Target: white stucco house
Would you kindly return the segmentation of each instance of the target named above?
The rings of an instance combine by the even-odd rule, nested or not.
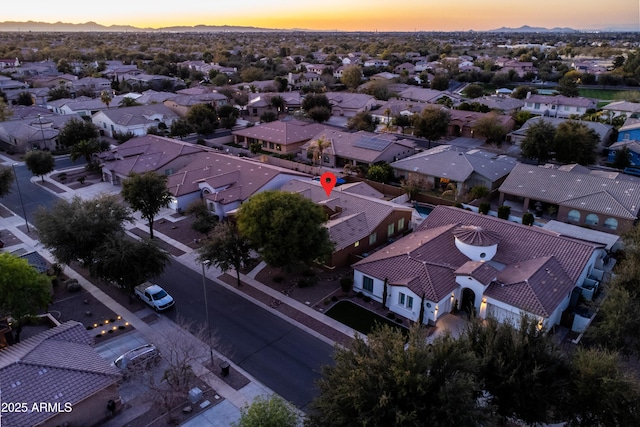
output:
[[[457,309],[475,312],[481,319],[491,315],[501,321],[510,321],[518,324],[523,313],[536,319],[540,328],[549,328],[559,323],[563,312],[569,305],[572,293],[601,272],[597,267],[601,267],[605,253],[603,245],[571,238],[536,227],[530,227],[452,207],[438,206],[414,232],[354,264],[354,290],[385,304],[389,310],[410,320],[433,325],[443,315]]]

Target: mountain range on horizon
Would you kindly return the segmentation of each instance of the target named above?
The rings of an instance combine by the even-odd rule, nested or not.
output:
[[[115,25],[105,26],[92,21],[78,24],[58,22],[54,23],[31,21],[22,22],[10,21],[0,22],[0,32],[284,32],[300,31],[313,32],[327,32],[323,31],[297,28],[285,29],[279,29],[248,26],[210,25],[182,26],[174,26],[155,28],[142,28],[129,25]],[[614,27],[586,30],[581,30],[565,27],[544,28],[525,25],[516,28],[504,27],[480,32],[532,33],[570,33],[599,31],[604,32],[637,32],[637,28]]]

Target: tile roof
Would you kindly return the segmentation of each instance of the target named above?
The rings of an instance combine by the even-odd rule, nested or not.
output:
[[[170,192],[176,197],[200,191],[203,185],[219,190],[206,196],[210,199],[225,204],[231,203],[239,200],[243,201],[262,189],[270,182],[280,175],[304,177],[308,175],[290,170],[250,160],[208,151],[199,156],[182,169],[169,176],[167,186]]]
[[[439,301],[458,286],[455,282],[455,274],[468,274],[486,284],[497,278],[506,286],[492,289],[491,297],[535,314],[551,313],[576,283],[592,255],[601,245],[570,238],[535,227],[530,227],[452,207],[437,206],[415,232],[395,242],[353,265],[354,269],[382,280],[387,278],[389,283],[407,286],[418,295],[424,294],[431,301]],[[500,236],[496,254],[489,263],[473,263],[456,248],[454,234],[462,225],[478,227],[495,237]],[[547,270],[554,274],[552,278]]]
[[[484,229],[479,226],[467,225],[463,225],[453,230],[453,234],[460,242],[475,246],[490,246],[496,244],[498,244],[501,239],[500,234],[493,231]]]
[[[243,136],[247,138],[253,138],[283,145],[294,144],[308,141],[317,134],[333,128],[317,123],[311,123],[294,120],[285,121],[279,120],[231,132],[235,135]]]
[[[141,124],[146,124],[152,122],[157,122],[151,117],[160,115],[163,120],[174,120],[180,118],[173,110],[162,104],[152,104],[150,105],[143,105],[120,108],[106,109],[96,114],[103,114],[113,122],[116,124],[123,126],[129,126]]]
[[[525,102],[532,103],[563,105],[581,107],[587,108],[591,106],[595,105],[595,101],[592,99],[581,97],[568,97],[560,95],[550,96],[537,94],[533,94],[525,99]]]
[[[579,208],[593,212],[621,218],[636,219],[640,208],[640,183],[629,180],[614,179],[572,171],[570,172],[524,164],[517,164],[500,187],[499,191],[507,194],[520,196],[551,203]]]
[[[0,380],[3,401],[36,403],[41,402],[59,403],[63,406],[67,401],[73,405],[118,382],[121,377],[119,372],[97,354],[93,348],[93,339],[80,322],[70,321],[0,351]],[[15,426],[36,425],[51,417],[52,413],[42,412],[6,412],[1,415],[3,424]]]
[[[379,199],[353,193],[349,189],[343,190],[341,186],[335,187],[329,199],[318,181],[293,179],[280,188],[285,191],[298,193],[318,204],[326,208],[331,217],[325,225],[329,232],[330,238],[336,245],[336,251],[347,247],[362,239],[367,238],[393,211],[401,211],[412,212],[413,209]]]
[[[525,122],[522,127],[510,133],[511,135],[526,136],[529,127],[541,121],[543,121],[552,125],[557,128],[559,124],[573,120],[569,119],[552,117],[546,117],[536,116],[538,117],[533,117]],[[579,123],[587,127],[595,132],[601,140],[609,135],[613,129],[613,126],[598,122],[586,121],[579,121]]]
[[[494,182],[507,175],[516,164],[516,160],[506,156],[498,155],[480,150],[457,151],[461,149],[450,145],[442,145],[391,163],[392,168],[399,170],[418,173],[426,175],[450,179],[457,182],[465,182],[474,172]]]

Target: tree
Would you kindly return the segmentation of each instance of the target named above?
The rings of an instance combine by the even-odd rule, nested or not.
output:
[[[186,136],[193,132],[193,128],[186,120],[181,118],[173,122],[172,127],[171,125],[170,135],[179,137],[181,139]]]
[[[568,367],[552,337],[546,334],[539,326],[537,321],[531,317],[523,316],[517,326],[508,322],[499,324],[495,318],[489,317],[482,321],[478,319],[472,322],[467,329],[465,336],[475,354],[481,362],[480,376],[482,380],[482,388],[488,392],[488,399],[498,415],[504,419],[515,417],[529,424],[549,422],[553,420],[553,415],[560,411],[568,377]]]
[[[48,101],[52,101],[60,99],[67,99],[71,98],[71,94],[68,88],[62,85],[58,86],[50,89],[47,95],[47,99]]]
[[[355,130],[372,132],[375,131],[376,126],[376,122],[369,111],[363,111],[358,113],[354,116],[349,119],[347,123],[347,128],[350,130]]]
[[[252,246],[263,258],[266,263],[275,267],[283,267],[289,270],[300,265],[307,265],[313,262],[322,262],[333,252],[334,244],[330,241],[328,231],[324,226],[326,216],[322,208],[299,194],[280,191],[266,191],[255,195],[240,206],[237,216],[237,223],[240,234],[246,237]]]
[[[270,100],[270,105],[276,109],[278,115],[284,110],[286,106],[286,102],[282,96],[276,95],[278,96],[273,96]]]
[[[537,160],[539,164],[547,162],[552,156],[552,152],[554,151],[554,142],[556,129],[550,122],[542,120],[541,119],[527,128],[525,137],[522,142],[520,147],[522,156],[526,158]]]
[[[500,145],[503,141],[507,133],[507,129],[503,126],[498,118],[496,114],[490,114],[481,118],[476,124],[473,129],[477,134],[486,138],[486,142]]]
[[[124,96],[118,105],[119,108],[122,108],[142,105],[139,103],[133,98],[126,96]],[[101,101],[104,102],[104,100]]]
[[[401,128],[401,131],[403,135],[405,132],[405,128],[411,125],[411,117],[407,115],[405,115],[399,113],[399,114],[395,115],[392,120],[393,125]]]
[[[469,196],[471,197],[471,200],[482,199],[483,199],[489,195],[490,193],[489,189],[485,186],[481,184],[479,185],[473,186],[469,192]]]
[[[87,141],[95,139],[99,136],[98,130],[92,122],[84,120],[80,118],[73,118],[65,123],[65,124],[61,129],[58,136],[58,142],[65,147],[71,147],[82,141]]]
[[[91,168],[94,163],[93,155],[100,152],[104,151],[102,143],[96,139],[92,139],[88,140],[82,140],[75,144],[71,146],[70,155],[70,159],[74,162],[83,156],[87,164],[87,168]]]
[[[362,80],[362,68],[357,65],[349,65],[343,69],[341,81],[348,89],[353,90],[357,88],[360,84]]]
[[[16,101],[18,105],[29,106],[33,105],[34,103],[31,93],[24,91],[26,92],[23,92],[19,93]]]
[[[109,108],[109,106],[113,98],[111,92],[107,90],[103,90],[100,95],[100,98],[103,103]]]
[[[236,271],[237,285],[241,286],[240,277],[240,271],[251,259],[249,241],[240,234],[235,223],[231,221],[226,221],[217,224],[213,230],[212,235],[205,245],[199,249],[199,262],[210,261],[224,273],[232,268]]]
[[[420,113],[413,116],[413,123],[414,131],[416,136],[426,138],[430,142],[438,139],[445,135],[446,135],[450,120],[450,115],[445,109],[436,107],[429,106]]]
[[[266,123],[275,121],[278,119],[277,114],[271,111],[265,111],[264,113],[260,115],[260,121]]]
[[[626,146],[625,146],[615,151],[613,166],[615,168],[623,170],[631,165],[631,150]]]
[[[9,108],[4,99],[0,97],[0,122],[6,121],[7,120],[13,115],[13,111]]]
[[[13,171],[11,167],[0,166],[0,197],[3,197],[10,193],[11,187],[14,180],[14,176]]]
[[[220,124],[223,128],[228,129],[232,129],[236,124],[239,112],[236,108],[231,105],[223,105],[218,108],[218,116],[220,120]]]
[[[555,157],[558,162],[565,163],[578,163],[582,165],[590,165],[595,163],[596,159],[596,149],[599,142],[599,138],[595,131],[579,121],[566,121],[558,125],[554,139],[555,153]]]
[[[58,261],[65,264],[69,264],[73,261],[78,261],[85,265],[91,265],[95,257],[97,248],[101,246],[107,237],[115,234],[122,233],[124,229],[123,222],[132,220],[129,209],[124,206],[115,195],[102,195],[93,199],[83,200],[76,196],[71,201],[59,200],[51,209],[39,208],[34,215],[34,221],[41,243],[50,250]]]
[[[103,279],[117,284],[122,288],[133,294],[136,286],[151,278],[161,275],[169,261],[169,254],[158,246],[155,242],[149,239],[145,239],[138,241],[120,234],[114,234],[107,237],[103,243],[96,250],[96,255],[93,263],[89,266],[92,274]]]
[[[511,96],[511,97],[522,100],[526,98],[529,93],[533,94],[537,94],[537,89],[526,86],[518,86],[512,91]]]
[[[173,197],[167,188],[167,177],[164,175],[160,175],[153,171],[149,171],[141,174],[131,173],[128,178],[123,181],[121,194],[123,198],[131,207],[135,211],[139,211],[144,219],[148,220],[150,239],[154,239],[153,230],[154,218],[159,213],[162,208],[168,207]]]
[[[211,212],[204,200],[197,199],[188,206],[185,212],[186,214],[195,216],[195,220],[191,223],[191,228],[208,236],[209,232],[213,229],[218,221],[218,217]]]
[[[410,173],[407,179],[401,180],[401,186],[402,190],[406,193],[410,201],[415,200],[415,198],[420,192],[424,191],[428,191],[431,189],[432,185],[428,182],[420,175],[414,173]]]
[[[312,160],[312,164],[316,164],[316,159],[318,160],[318,164],[321,166],[323,162],[323,154],[326,149],[332,146],[331,140],[329,140],[326,136],[322,135],[310,143],[307,152],[311,154]]]
[[[27,167],[35,176],[40,176],[44,183],[44,175],[49,173],[53,171],[55,166],[55,159],[49,151],[34,150],[30,151],[25,155],[24,160]]]
[[[559,79],[556,89],[560,94],[569,97],[575,97],[579,96],[578,83],[574,77],[566,75]]]
[[[369,167],[367,171],[367,179],[369,179],[378,182],[387,183],[393,179],[393,170],[389,164],[385,162],[379,162]]]
[[[277,395],[274,394],[267,398],[260,396],[256,397],[251,405],[241,409],[241,417],[237,423],[232,423],[233,427],[297,427],[299,422],[299,417],[294,407]]]
[[[562,420],[568,420],[568,426],[621,426],[640,425],[640,416],[637,409],[640,404],[640,391],[637,380],[629,373],[621,370],[617,354],[609,350],[578,348],[571,361],[571,368],[570,383],[566,394],[570,399],[566,406],[568,414]]]
[[[325,94],[309,94],[302,100],[302,110],[313,120],[320,123],[328,120],[331,116],[332,105]]]
[[[438,90],[443,91],[448,89],[449,85],[449,78],[447,75],[443,74],[436,74],[430,83],[430,88],[434,90]]]
[[[190,108],[186,116],[187,121],[194,129],[199,134],[204,135],[212,133],[218,127],[218,120],[215,108],[207,104],[197,104]]]
[[[46,275],[40,273],[24,259],[5,252],[0,254],[0,314],[11,315],[18,323],[16,335],[16,342],[20,341],[21,322],[24,317],[37,314],[42,310],[46,308],[50,300],[50,282]]]
[[[463,92],[466,97],[469,98],[473,99],[478,98],[483,96],[484,92],[484,91],[483,87],[477,84],[468,84],[470,85],[466,86]]]
[[[311,427],[332,426],[336,427],[361,425],[366,426],[476,426],[483,425],[486,410],[478,403],[480,388],[476,374],[479,367],[477,359],[464,340],[455,340],[447,336],[435,340],[432,345],[427,344],[425,330],[416,325],[410,331],[406,338],[398,331],[387,326],[374,330],[366,340],[357,334],[351,349],[336,347],[334,355],[335,365],[323,367],[323,375],[317,384],[320,392],[311,404],[312,409],[308,420]]]

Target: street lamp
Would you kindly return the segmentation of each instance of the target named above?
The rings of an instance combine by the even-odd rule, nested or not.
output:
[[[27,227],[27,232],[30,233],[29,225],[28,223],[26,211],[21,192],[19,185],[17,176],[15,168],[16,164],[17,163],[13,163],[12,166],[13,171],[15,180],[19,195],[20,201],[22,208],[25,221],[26,229]]]
[[[42,142],[43,145],[42,149],[46,148],[46,144],[45,139],[43,128],[41,120],[41,114],[38,114],[38,119],[41,132]]]
[[[214,363],[213,352],[212,348],[211,335],[211,327],[209,314],[208,307],[206,287],[205,265],[209,266],[211,262],[210,260],[203,260],[202,263],[202,282],[204,298],[205,310],[206,317],[207,321],[208,339],[208,343],[210,351],[211,365],[211,369],[213,369]]]

